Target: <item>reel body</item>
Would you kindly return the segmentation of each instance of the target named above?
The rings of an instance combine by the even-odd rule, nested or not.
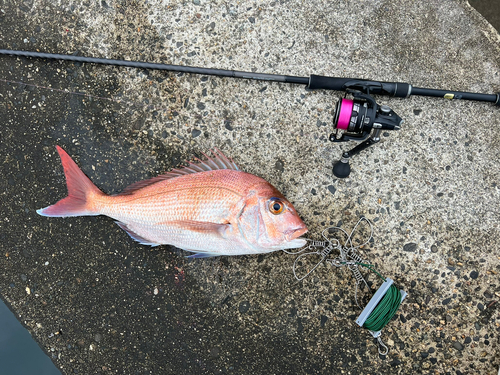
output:
[[[335,115],[333,122],[334,133],[330,134],[329,141],[336,142],[344,142],[352,140],[364,143],[362,143],[351,150],[343,153],[342,158],[334,165],[333,172],[336,177],[341,178],[349,177],[350,171],[348,159],[368,147],[380,141],[380,134],[382,130],[399,130],[404,120],[399,116],[389,107],[385,105],[379,106],[371,95],[358,91],[351,91],[354,98],[350,99],[343,98],[336,104]]]

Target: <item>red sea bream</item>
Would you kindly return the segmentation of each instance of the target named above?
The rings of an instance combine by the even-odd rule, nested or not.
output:
[[[154,246],[167,244],[195,253],[194,257],[267,253],[282,249],[298,248],[305,245],[306,240],[300,237],[308,230],[293,206],[276,188],[262,178],[240,171],[233,161],[216,149],[212,150],[212,156],[206,156],[206,160],[200,160],[151,179],[138,182],[128,187],[120,194],[108,195],[99,190],[61,147],[57,146],[64,170],[69,195],[55,204],[36,211],[42,216],[56,217],[105,215],[117,220],[117,224],[135,240],[142,244]]]

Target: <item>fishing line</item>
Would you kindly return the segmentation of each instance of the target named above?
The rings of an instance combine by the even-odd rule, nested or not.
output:
[[[371,331],[381,331],[385,326],[392,318],[398,310],[401,303],[401,295],[398,289],[392,284],[387,292],[377,306],[373,310],[372,312],[367,318],[363,325],[363,327]]]
[[[350,233],[339,227],[331,227],[322,231],[323,241],[308,240],[308,244],[298,252],[283,251],[288,254],[296,256],[292,269],[295,278],[299,281],[303,280],[319,267],[324,262],[336,267],[347,267],[353,274],[356,280],[355,299],[357,305],[362,311],[356,321],[359,326],[367,329],[378,342],[378,350],[381,355],[388,355],[388,349],[381,339],[381,331],[393,318],[407,294],[406,292],[397,288],[392,279],[384,277],[376,270],[375,266],[363,260],[359,252],[361,248],[368,244],[373,237],[373,227],[370,221],[364,217],[359,220]],[[383,283],[363,309],[360,305],[357,296],[360,285],[364,284],[370,292],[371,288],[361,273],[360,268],[366,269],[377,276]],[[320,258],[305,274],[298,275],[298,271],[301,261],[313,255]],[[354,245],[354,236],[360,232],[361,225],[368,225],[370,232],[364,241],[358,245]],[[336,232],[340,233],[346,238],[343,242],[330,236]],[[338,255],[334,258],[328,258],[334,252]]]

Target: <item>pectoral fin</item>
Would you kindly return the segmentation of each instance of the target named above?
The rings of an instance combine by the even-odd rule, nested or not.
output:
[[[176,227],[184,230],[189,231],[206,234],[210,234],[217,235],[221,236],[222,238],[226,238],[227,232],[232,230],[231,224],[227,223],[223,224],[207,222],[203,222],[190,220],[179,220],[177,221],[170,221],[157,223],[156,225],[163,225],[171,227]]]

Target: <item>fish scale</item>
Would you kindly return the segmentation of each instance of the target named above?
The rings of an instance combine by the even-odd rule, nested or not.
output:
[[[139,197],[133,200],[127,199],[123,201],[122,196],[108,197],[102,206],[101,213],[112,217],[118,220],[130,219],[135,221],[152,222],[158,222],[170,220],[194,219],[205,220],[210,220],[214,222],[221,222],[222,218],[227,214],[232,204],[227,200],[228,194],[218,188],[197,188],[195,194],[193,194],[193,188],[186,188],[173,191],[167,189],[171,186],[166,186],[157,195],[151,196],[146,199]]]

